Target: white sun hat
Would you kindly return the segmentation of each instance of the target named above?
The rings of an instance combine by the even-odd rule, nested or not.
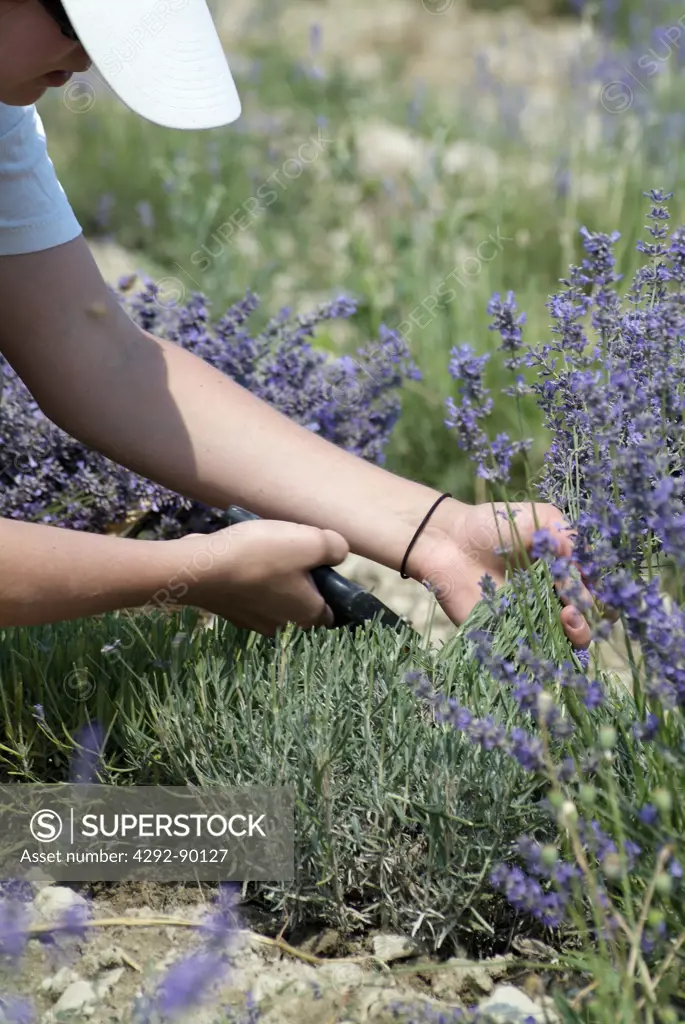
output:
[[[241,115],[241,103],[222,45],[206,0],[62,0],[63,7],[93,64],[106,83],[132,111],[160,126],[179,129],[208,129],[228,125]]]

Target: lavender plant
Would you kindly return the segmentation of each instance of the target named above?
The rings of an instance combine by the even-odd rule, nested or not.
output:
[[[318,307],[308,315],[294,317],[285,309],[253,338],[245,325],[260,303],[252,292],[225,312],[217,323],[211,323],[207,300],[197,292],[183,305],[165,304],[155,283],[147,279],[142,290],[131,292],[135,279],[123,278],[113,292],[136,324],[189,350],[286,415],[335,444],[367,460],[383,464],[384,451],[401,411],[399,392],[405,379],[421,376],[400,336],[381,326],[378,342],[358,351],[357,359],[347,356],[331,359],[311,344],[317,327],[326,321],[352,317],[356,304],[344,297]],[[219,512],[148,481],[80,443],[48,420],[13,369],[0,356],[0,380],[4,380],[0,410],[0,515],[94,532],[129,526],[130,533],[168,539],[190,531],[201,532],[225,525]]]
[[[622,295],[612,249],[620,236],[582,232],[585,255],[549,302],[553,338],[541,345],[526,345],[513,294],[494,297],[489,307],[506,361],[516,380],[510,396],[534,392],[552,436],[541,480],[530,481],[531,499],[549,501],[562,508],[575,535],[574,563],[594,601],[587,610],[595,641],[605,639],[615,618],[621,618],[631,678],[630,693],[599,670],[595,650],[572,653],[561,635],[554,583],[565,578],[574,565],[558,555],[555,538],[540,529],[531,555],[541,560],[532,569],[512,571],[506,588],[498,592],[487,575],[481,582],[483,601],[453,641],[447,656],[472,673],[478,671],[501,688],[501,710],[518,709],[513,727],[502,713],[478,720],[465,705],[440,695],[440,675],[411,674],[407,680],[444,722],[484,748],[504,751],[544,786],[543,806],[556,829],[556,838],[522,835],[516,845],[519,863],[502,863],[491,872],[491,881],[518,911],[570,940],[575,949],[568,962],[585,977],[572,1000],[558,999],[566,1021],[678,1021],[684,1010],[679,953],[685,941],[685,907],[682,884],[685,843],[681,778],[685,767],[685,624],[682,605],[683,527],[683,374],[685,354],[685,229],[667,230],[669,193],[650,191],[649,241],[637,243],[644,262]],[[458,384],[458,401],[449,400],[447,422],[491,489],[506,491],[512,456],[527,447],[501,434],[491,444],[484,425],[492,404],[482,379],[483,363],[466,346],[454,351],[450,371]],[[535,382],[526,384],[523,370],[537,369]],[[515,512],[505,498],[506,513],[515,530]]]

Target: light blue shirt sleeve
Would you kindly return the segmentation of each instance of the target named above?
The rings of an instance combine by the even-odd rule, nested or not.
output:
[[[60,184],[48,153],[44,127],[35,106],[15,107],[0,104],[0,255],[17,255],[46,250],[72,240],[82,234],[82,229]]]

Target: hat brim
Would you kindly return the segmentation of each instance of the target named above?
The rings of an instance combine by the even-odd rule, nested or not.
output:
[[[160,126],[178,129],[208,129],[228,125],[241,115],[240,99],[206,0],[62,0],[64,8],[84,48],[107,84],[132,111]]]

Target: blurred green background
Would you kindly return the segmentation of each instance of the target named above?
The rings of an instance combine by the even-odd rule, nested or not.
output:
[[[215,0],[213,7],[243,100],[243,117],[228,129],[178,133],[146,123],[115,101],[97,74],[86,75],[40,101],[53,161],[88,238],[110,254],[124,249],[171,294],[206,293],[217,317],[250,286],[262,298],[261,320],[286,305],[303,312],[320,299],[344,293],[357,299],[360,311],[351,322],[330,325],[316,343],[334,351],[352,351],[368,342],[381,323],[402,328],[424,379],[406,386],[401,419],[388,452],[388,468],[471,501],[480,499],[474,472],[444,425],[444,399],[455,390],[447,370],[450,347],[468,342],[485,352],[497,344],[485,309],[491,294],[512,289],[527,318],[527,339],[552,338],[546,304],[572,261],[581,259],[579,228],[620,232],[621,271],[629,279],[638,259],[634,243],[644,235],[645,188],[675,191],[670,208],[675,223],[681,223],[684,119],[680,84],[685,48],[685,14],[670,2],[529,0],[524,6],[475,0],[470,6],[458,0],[297,0]],[[495,357],[489,367],[495,401],[491,431],[536,437],[531,464],[539,467],[548,443],[535,404],[525,399],[521,419],[513,401],[498,392],[512,382]]]

